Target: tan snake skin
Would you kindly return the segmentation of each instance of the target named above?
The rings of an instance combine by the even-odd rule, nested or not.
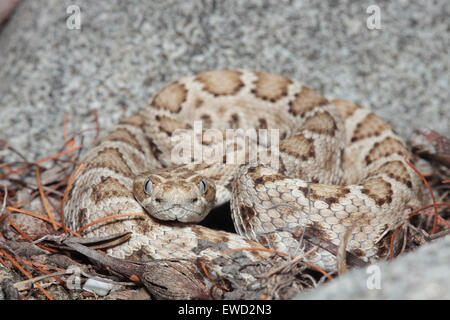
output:
[[[340,100],[329,100],[315,91],[291,79],[275,74],[237,70],[222,70],[202,73],[173,82],[159,91],[148,106],[139,113],[121,122],[86,153],[82,161],[86,164],[76,178],[65,205],[65,218],[71,228],[77,229],[99,218],[120,213],[144,212],[142,206],[164,220],[199,221],[212,207],[230,200],[235,227],[240,235],[214,230],[201,226],[176,222],[164,222],[151,217],[130,217],[93,226],[84,233],[89,237],[131,230],[134,234],[129,242],[108,251],[111,255],[121,258],[165,258],[198,259],[205,261],[212,275],[223,276],[227,273],[223,264],[234,255],[221,253],[224,249],[263,246],[299,255],[298,231],[310,228],[318,236],[338,246],[346,232],[351,232],[346,249],[367,261],[387,256],[386,244],[380,238],[403,221],[413,205],[420,205],[420,180],[403,160],[410,155],[401,139],[384,120],[357,104]],[[176,129],[192,129],[195,120],[202,120],[203,131],[195,137],[205,147],[214,147],[217,141],[207,136],[207,129],[216,128],[224,132],[228,129],[279,129],[279,170],[257,163],[247,165],[216,163],[190,164],[172,168],[171,153],[175,143],[173,137]],[[336,270],[336,255],[320,248],[305,259],[327,270]],[[247,263],[267,259],[269,253],[254,251],[241,251],[241,255]],[[259,140],[247,142],[260,150],[270,149],[270,143]],[[240,148],[235,142],[225,139],[234,151]]]

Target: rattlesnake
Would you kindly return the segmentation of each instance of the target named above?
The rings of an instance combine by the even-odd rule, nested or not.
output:
[[[69,226],[75,230],[99,218],[115,214],[143,212],[143,206],[158,217],[128,217],[101,223],[88,228],[84,235],[92,236],[132,230],[133,236],[128,242],[108,251],[112,255],[120,258],[153,259],[200,259],[206,262],[212,275],[222,276],[227,273],[223,263],[231,259],[232,254],[224,253],[224,249],[263,246],[295,255],[305,246],[298,234],[310,229],[313,234],[338,246],[347,232],[346,250],[368,261],[387,256],[386,243],[380,240],[382,236],[399,225],[410,211],[411,206],[420,204],[420,180],[404,160],[410,155],[403,141],[384,120],[357,104],[338,99],[331,100],[294,80],[276,74],[238,70],[221,70],[205,72],[178,80],[162,88],[141,112],[122,121],[87,152],[82,160],[84,165],[74,181],[64,208],[65,218]],[[174,166],[172,161],[176,132],[193,130],[194,120],[200,120],[203,127],[193,138],[204,148],[214,148],[219,142],[206,133],[208,128],[227,129],[278,129],[280,157],[274,157],[276,143],[260,138],[246,141],[259,151],[269,149],[265,157],[278,160],[278,167],[274,168],[264,163],[229,164],[200,162]],[[213,207],[230,199],[235,228],[240,235],[211,229],[194,224],[160,219],[194,222],[201,219]],[[336,270],[336,255],[320,248],[305,258],[324,270]],[[266,259],[269,253],[248,250],[240,252],[243,262],[249,263]],[[235,140],[226,139],[230,152],[240,150]],[[248,161],[251,155],[248,151],[245,156]]]

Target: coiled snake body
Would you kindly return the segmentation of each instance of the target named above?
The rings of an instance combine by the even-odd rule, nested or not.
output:
[[[225,275],[222,260],[230,258],[223,249],[264,246],[296,255],[299,249],[298,231],[313,230],[317,236],[338,246],[347,233],[346,249],[367,260],[384,257],[387,253],[380,237],[400,224],[409,212],[410,206],[420,204],[420,180],[404,161],[410,155],[401,139],[385,121],[357,104],[341,100],[329,100],[315,91],[291,79],[275,74],[237,70],[219,70],[206,72],[180,79],[162,88],[141,112],[121,122],[86,153],[83,159],[84,166],[75,180],[65,205],[65,219],[74,230],[102,217],[120,213],[147,212],[156,216],[128,217],[92,226],[86,230],[85,235],[102,235],[131,230],[134,236],[126,243],[108,251],[115,257],[200,259],[204,260],[213,274]],[[226,129],[278,129],[279,144],[265,139],[247,139],[247,146],[255,146],[258,151],[269,150],[266,155],[277,160],[278,167],[274,168],[261,160],[244,165],[227,161],[194,163],[174,166],[172,162],[175,132],[192,130],[196,120],[202,121],[202,129],[193,136],[209,152],[217,146],[227,145],[223,157],[241,148],[236,141],[208,134],[208,129],[215,128],[225,133]],[[201,220],[211,208],[230,199],[233,219],[238,234],[224,232],[189,223]],[[307,260],[326,270],[336,270],[336,255],[320,248],[307,256]],[[247,262],[258,261],[269,256],[264,251],[241,251]],[[246,160],[252,155],[246,150]],[[279,157],[273,157],[278,149]]]

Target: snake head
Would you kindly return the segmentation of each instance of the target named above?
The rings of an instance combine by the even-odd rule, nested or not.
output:
[[[207,178],[192,171],[187,170],[183,171],[173,171],[161,169],[160,171],[145,172],[139,175],[134,179],[133,186],[133,191],[135,198],[150,215],[160,220],[176,221],[188,223],[199,222],[204,219],[209,212],[214,207],[216,190],[214,182]]]

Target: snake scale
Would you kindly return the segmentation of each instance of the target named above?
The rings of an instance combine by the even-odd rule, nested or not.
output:
[[[148,212],[145,216],[126,217],[94,225],[83,233],[87,236],[98,236],[127,231],[133,232],[128,242],[109,250],[109,254],[118,258],[153,259],[201,259],[207,263],[211,274],[221,276],[227,273],[222,262],[233,255],[224,253],[225,249],[262,246],[297,255],[303,244],[299,242],[298,231],[312,230],[317,236],[338,246],[347,234],[346,250],[368,261],[385,257],[387,253],[386,243],[381,240],[382,236],[399,225],[421,198],[420,179],[403,160],[411,155],[402,140],[386,122],[358,104],[338,99],[329,99],[296,81],[280,75],[242,70],[216,70],[182,78],[163,87],[142,111],[122,121],[85,153],[83,160],[84,166],[74,180],[64,208],[65,218],[69,226],[75,230],[99,218],[121,213]],[[177,141],[175,133],[192,131],[195,121],[201,121],[202,129],[192,136],[206,151],[225,150],[219,161],[209,163],[196,161],[175,165],[172,160]],[[249,150],[276,160],[275,167],[262,160],[249,161],[252,152],[245,151],[246,163],[226,161],[226,155],[242,149],[242,145],[225,136],[226,129],[276,130],[278,141],[250,137],[245,140]],[[212,229],[196,224],[214,207],[230,200],[233,220],[237,234]],[[305,258],[324,270],[336,270],[336,254],[320,248]],[[265,252],[248,250],[240,253],[248,263],[264,260],[270,255]],[[212,135],[210,129],[222,132],[223,136]]]

